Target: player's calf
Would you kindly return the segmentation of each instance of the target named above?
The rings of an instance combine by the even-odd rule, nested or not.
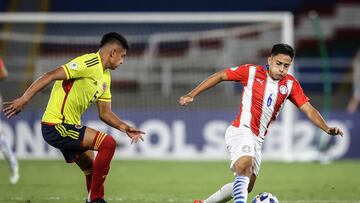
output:
[[[75,161],[76,163],[80,168],[83,172],[85,176],[87,189],[88,193],[90,191],[92,176],[92,170],[94,158],[94,152],[89,150],[80,155]]]
[[[95,200],[103,198],[103,186],[106,177],[110,168],[110,163],[114,154],[116,147],[116,141],[110,136],[103,133],[98,132],[94,140],[93,144],[93,148],[98,151],[98,153],[93,164],[93,172],[91,186],[90,195],[90,199],[94,202],[93,200]]]
[[[234,203],[246,203],[248,194],[248,187],[252,173],[252,157],[250,156],[244,156],[240,158],[235,162],[234,169],[236,173],[235,182],[234,180],[233,189]]]

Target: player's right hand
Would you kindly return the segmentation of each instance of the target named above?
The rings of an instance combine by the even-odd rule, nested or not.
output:
[[[4,105],[3,111],[6,117],[9,119],[20,112],[21,112],[22,108],[23,109],[27,102],[21,97],[19,98],[14,100],[10,102],[3,102],[3,107]]]
[[[180,105],[181,105],[185,106],[192,102],[193,102],[194,99],[195,98],[189,95],[185,95],[179,98],[181,99],[179,101]]]
[[[131,140],[131,144],[136,143],[137,143],[139,139],[142,141],[144,141],[143,135],[146,133],[142,131],[133,127],[131,127],[129,126],[126,130],[126,134],[128,135]]]

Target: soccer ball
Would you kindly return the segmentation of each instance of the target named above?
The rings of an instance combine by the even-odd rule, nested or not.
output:
[[[261,192],[252,199],[251,203],[279,203],[278,199],[272,194],[267,192]]]

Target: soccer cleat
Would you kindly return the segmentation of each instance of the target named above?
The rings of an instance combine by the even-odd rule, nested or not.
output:
[[[204,203],[204,201],[200,200],[194,200],[194,203]]]
[[[98,198],[92,201],[90,202],[93,203],[107,203],[104,199],[100,198]]]
[[[19,174],[19,169],[17,165],[16,166],[12,168],[10,174],[11,172],[9,180],[11,184],[16,184],[18,181],[20,177]]]

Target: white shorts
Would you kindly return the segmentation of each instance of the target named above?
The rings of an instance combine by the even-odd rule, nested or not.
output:
[[[262,141],[257,136],[253,134],[250,128],[240,125],[239,128],[235,127],[231,125],[227,129],[225,135],[225,143],[230,155],[231,162],[230,167],[234,172],[234,165],[237,160],[241,157],[245,156],[249,156],[253,157],[253,174],[258,176],[260,170],[261,158],[261,151]]]

